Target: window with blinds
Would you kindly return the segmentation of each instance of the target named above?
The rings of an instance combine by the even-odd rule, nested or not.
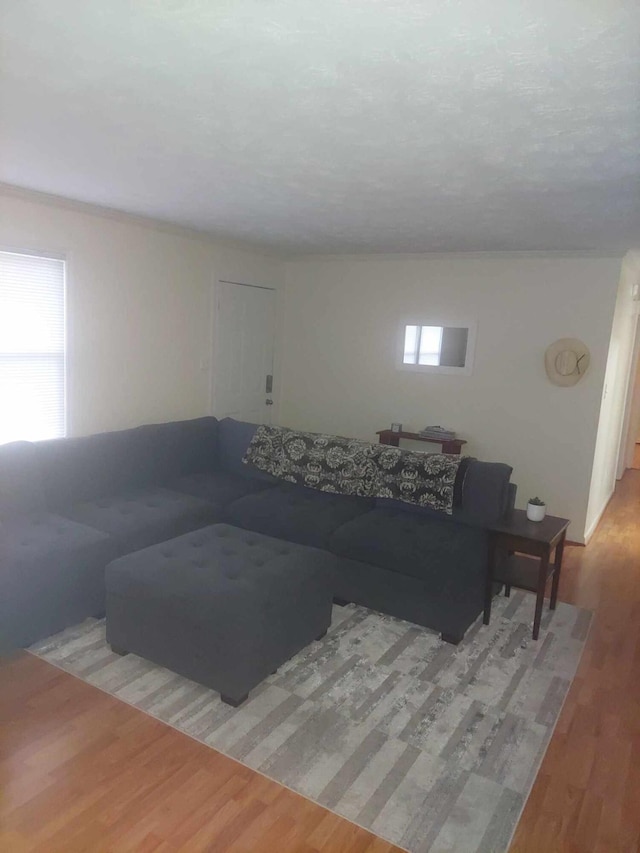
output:
[[[0,251],[0,444],[16,440],[37,440],[63,436],[65,432],[65,261],[55,258]]]

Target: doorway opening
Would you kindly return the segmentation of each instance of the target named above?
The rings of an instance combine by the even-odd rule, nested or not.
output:
[[[635,334],[625,404],[625,408],[618,463],[617,478],[621,478],[627,469],[640,469],[640,315],[636,314],[634,319],[635,325]]]

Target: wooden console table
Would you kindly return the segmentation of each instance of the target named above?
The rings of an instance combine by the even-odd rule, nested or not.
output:
[[[489,530],[489,550],[485,597],[484,624],[489,624],[494,582],[503,583],[507,597],[512,586],[536,593],[536,600],[533,627],[533,639],[538,640],[543,603],[548,579],[553,577],[549,609],[554,610],[556,606],[566,532],[570,523],[568,519],[547,515],[542,522],[529,521],[524,510],[513,510],[504,521],[494,525]],[[554,563],[549,560],[555,548]]]
[[[379,443],[398,447],[400,438],[436,444],[440,445],[443,453],[447,454],[460,455],[462,447],[467,442],[459,439],[447,440],[443,440],[424,436],[420,433],[413,433],[404,431],[394,432],[390,429],[385,429],[376,433],[379,437]]]

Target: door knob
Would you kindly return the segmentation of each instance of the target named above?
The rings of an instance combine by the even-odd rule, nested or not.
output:
[[[268,406],[272,406],[273,404],[273,400],[269,398],[268,397],[265,401],[265,404]]]

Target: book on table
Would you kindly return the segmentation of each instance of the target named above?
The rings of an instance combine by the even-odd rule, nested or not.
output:
[[[444,441],[456,440],[456,434],[454,431],[437,426],[428,426],[420,431],[420,434],[425,437],[438,439]]]

